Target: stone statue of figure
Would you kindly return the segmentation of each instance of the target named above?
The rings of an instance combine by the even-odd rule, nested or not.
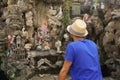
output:
[[[61,22],[60,21],[63,17],[62,7],[60,5],[59,9],[58,14],[55,9],[54,11],[52,5],[50,9],[51,10],[49,10],[47,15],[48,17],[48,24],[51,25],[56,25],[61,26]],[[55,14],[56,12],[56,16]]]
[[[63,17],[62,7],[60,5],[59,9],[59,13],[58,11],[57,15],[55,15],[55,18],[58,18],[56,19],[61,20]]]
[[[28,31],[25,30],[25,27],[23,27],[22,30],[22,36],[26,38],[27,40],[29,36],[28,35]]]
[[[44,40],[45,47],[44,45],[44,50],[50,50],[50,46],[49,42],[45,41]]]
[[[52,5],[51,7],[50,5],[50,9],[48,11],[49,14],[52,15],[56,15],[57,11],[58,10],[54,10]]]
[[[100,7],[101,9],[105,9],[105,6],[103,2],[101,2],[101,6]]]
[[[64,36],[65,41],[69,41],[69,37],[68,33],[65,33]]]
[[[13,36],[9,35],[7,37],[7,56],[11,56],[12,54],[12,47],[11,40],[12,42],[12,37]]]
[[[62,45],[60,40],[57,40],[55,43],[55,47],[57,48],[57,52],[60,53],[61,52],[60,48]]]
[[[33,12],[32,11],[28,11],[28,13],[27,11],[25,15],[26,19],[26,24],[27,26],[31,26],[32,28],[33,24]]]
[[[83,16],[83,20],[87,23],[90,21],[90,19],[89,21],[90,17],[86,12]]]
[[[30,51],[30,49],[31,49],[33,45],[32,44],[28,42],[28,43],[25,44],[24,48],[26,49],[27,53],[27,64],[30,64],[32,59],[32,55]]]
[[[19,35],[17,35],[16,40],[17,48],[20,48],[21,43],[22,45],[21,36]]]

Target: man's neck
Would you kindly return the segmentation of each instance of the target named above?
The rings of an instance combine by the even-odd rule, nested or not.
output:
[[[76,36],[72,34],[71,33],[71,37],[72,37],[74,41],[79,40],[84,40],[86,38],[84,37]]]
[[[74,37],[73,39],[74,41],[79,40],[84,40],[86,38],[82,37]]]

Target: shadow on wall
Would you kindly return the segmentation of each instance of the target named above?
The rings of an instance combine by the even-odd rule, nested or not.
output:
[[[0,69],[0,80],[9,80],[7,76],[4,71]]]
[[[1,56],[0,58],[0,80],[9,80],[7,75],[5,73],[1,68],[1,64],[3,63],[1,59]]]
[[[101,68],[103,77],[107,77],[111,76],[112,69],[111,71],[107,66],[108,65],[103,64],[102,66],[101,64]]]

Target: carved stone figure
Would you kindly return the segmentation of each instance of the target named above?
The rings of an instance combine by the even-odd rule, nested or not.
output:
[[[57,11],[58,10],[54,10],[52,5],[51,7],[50,5],[50,7],[49,11],[48,11],[50,15],[54,15],[52,16],[56,15]]]
[[[16,40],[17,49],[18,48],[22,47],[21,46],[22,40],[20,35],[17,35]]]
[[[49,42],[45,41],[44,40],[45,47],[44,45],[44,50],[50,50],[50,46]]]
[[[100,8],[103,9],[105,9],[105,6],[103,2],[100,3]]]
[[[50,10],[51,13],[47,15],[48,17],[48,21],[49,25],[53,25],[51,24],[60,26],[61,24],[62,23],[58,20],[61,20],[63,18],[62,7],[60,5],[59,10],[59,11],[56,15],[52,15],[55,13],[55,10],[52,10],[51,12],[51,8],[48,12],[48,14]]]
[[[59,9],[59,13],[58,11],[57,15],[55,15],[55,18],[58,18],[56,19],[61,20],[63,17],[62,7],[60,5]]]
[[[25,15],[26,19],[26,25],[29,26],[33,26],[33,12],[32,11],[28,11],[28,13],[27,11]]]
[[[29,36],[28,35],[28,31],[25,30],[25,27],[23,27],[22,30],[22,37],[24,37],[26,41],[26,38],[27,40]]]
[[[60,53],[61,52],[60,48],[62,45],[60,40],[57,40],[55,43],[55,47],[57,48],[57,52]]]
[[[67,32],[66,34],[65,32],[64,37],[65,41],[69,41],[69,37],[70,38]]]
[[[27,58],[31,58],[32,57],[30,51],[30,50],[32,46],[32,44],[31,43],[27,43],[27,45],[26,43],[24,47],[27,51]]]
[[[7,56],[12,56],[13,52],[12,51],[12,45],[11,40],[12,42],[12,37],[13,36],[9,35],[7,37]]]
[[[89,20],[89,16],[86,12],[83,16],[83,19],[87,24]]]

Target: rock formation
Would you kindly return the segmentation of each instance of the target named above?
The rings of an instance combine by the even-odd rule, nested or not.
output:
[[[1,3],[0,1],[0,56],[2,56],[2,60],[8,62],[3,62],[2,66],[6,71],[10,78],[14,79],[19,78],[26,79],[30,79],[37,75],[48,73],[58,73],[58,72],[62,65],[63,61],[64,50],[65,50],[67,43],[71,41],[69,34],[65,31],[66,25],[66,21],[70,22],[65,17],[69,15],[70,14],[65,14],[65,10],[69,12],[69,8],[64,10],[64,7],[62,3],[65,1],[61,0],[6,0],[2,1]],[[88,15],[89,15],[88,19],[86,22],[88,26],[89,36],[88,34],[87,38],[94,40],[98,45],[101,61],[102,71],[104,67],[110,71],[106,71],[105,74],[110,73],[108,74],[116,80],[120,80],[120,49],[119,51],[120,45],[120,11],[119,6],[120,8],[120,4],[119,0],[100,0],[102,4],[97,3],[93,5],[91,4],[93,0],[89,0],[91,2],[87,2],[88,0],[71,0],[77,3],[79,3],[81,7],[81,11],[82,11],[78,17],[82,18],[84,14],[84,13]],[[5,44],[7,44],[6,38],[9,34],[13,36],[12,48],[13,52],[14,55],[12,57],[1,54],[1,53],[5,53],[5,51],[7,51]],[[73,19],[71,17],[70,23]],[[63,19],[64,22],[62,22]],[[65,25],[62,24],[65,23]],[[87,12],[86,10],[87,7]],[[104,70],[103,73],[104,75]]]

